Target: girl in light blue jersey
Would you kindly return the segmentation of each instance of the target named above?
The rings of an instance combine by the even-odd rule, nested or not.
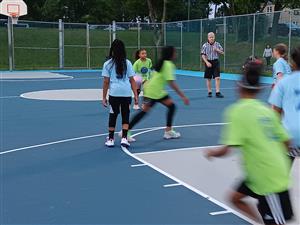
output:
[[[275,46],[273,52],[273,56],[277,59],[273,66],[273,75],[274,81],[272,87],[273,88],[279,80],[283,78],[286,74],[287,75],[291,73],[291,68],[287,61],[288,61],[288,49],[286,45],[281,43]]]

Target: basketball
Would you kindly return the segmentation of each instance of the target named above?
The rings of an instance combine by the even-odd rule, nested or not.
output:
[[[141,86],[143,81],[142,77],[139,75],[135,75],[134,78],[135,81],[138,89],[140,89]]]
[[[142,67],[141,72],[142,74],[146,74],[148,72],[148,68],[146,67]]]

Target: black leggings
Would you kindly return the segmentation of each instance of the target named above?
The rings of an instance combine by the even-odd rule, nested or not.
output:
[[[166,125],[167,127],[171,127],[173,123],[173,119],[175,114],[176,108],[175,104],[173,103],[169,106],[165,106],[168,108],[167,117],[167,121]],[[129,124],[129,130],[133,128],[147,113],[148,112],[141,111],[137,114],[136,114]],[[167,96],[165,97],[157,100],[155,99],[151,99],[144,97],[144,104],[150,107],[151,109],[157,102],[161,103],[165,100],[169,99],[171,97]]]
[[[131,97],[119,97],[109,96],[110,111],[109,118],[109,127],[115,127],[116,125],[117,118],[120,111],[121,109],[122,120],[122,124],[129,124],[130,108],[131,103],[132,99]]]

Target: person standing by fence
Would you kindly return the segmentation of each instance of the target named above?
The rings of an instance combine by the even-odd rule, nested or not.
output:
[[[221,94],[220,89],[220,69],[219,56],[220,54],[224,54],[222,46],[217,42],[215,40],[215,35],[213,32],[209,32],[211,33],[208,33],[208,40],[202,47],[201,52],[202,58],[205,64],[205,73],[204,78],[206,79],[206,83],[208,91],[208,97],[212,97],[212,90],[211,79],[215,79],[216,95],[217,98],[221,98],[225,97]]]
[[[271,63],[270,62],[273,55],[272,52],[273,51],[271,47],[269,46],[271,45],[266,45],[266,48],[264,49],[263,56],[266,60],[267,66],[268,67],[269,67]]]

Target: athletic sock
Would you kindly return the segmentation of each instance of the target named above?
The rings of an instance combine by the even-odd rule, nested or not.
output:
[[[128,130],[126,129],[122,129],[122,138],[126,138],[127,140]]]
[[[114,139],[114,131],[109,131],[109,139]]]

